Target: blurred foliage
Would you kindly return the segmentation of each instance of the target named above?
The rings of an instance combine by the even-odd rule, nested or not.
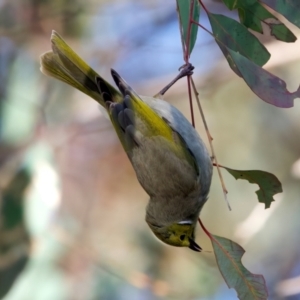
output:
[[[166,1],[60,1],[5,0],[0,2],[0,176],[1,198],[5,189],[22,170],[30,170],[30,187],[26,188],[25,213],[26,227],[30,236],[30,259],[4,298],[5,300],[104,299],[236,299],[235,292],[227,288],[217,269],[209,241],[199,228],[197,237],[205,251],[198,256],[186,249],[179,249],[162,245],[151,234],[143,220],[147,196],[140,187],[108,121],[101,116],[97,105],[85,96],[40,74],[38,58],[40,54],[50,49],[50,36],[52,28],[61,33],[95,69],[105,75],[109,74],[110,67],[114,67],[142,94],[154,94],[173,77],[182,62],[182,54],[175,6]],[[200,30],[191,60],[196,67],[195,77],[220,163],[239,169],[264,169],[276,174],[283,184],[285,192],[281,198],[277,198],[270,210],[265,211],[262,204],[257,204],[255,192],[257,188],[224,174],[233,212],[227,212],[217,175],[214,179],[209,200],[202,211],[202,219],[212,233],[234,239],[248,250],[243,260],[249,269],[265,275],[271,299],[299,299],[300,290],[294,280],[300,277],[299,168],[295,162],[299,159],[300,147],[298,139],[300,126],[298,104],[292,109],[280,110],[261,101],[237,78],[232,74],[210,36]],[[279,49],[280,59],[272,65],[272,72],[284,78],[292,89],[297,88],[300,68],[299,45],[288,45],[296,48],[295,54],[289,54],[280,43],[275,43],[265,38],[265,46],[272,55]],[[183,79],[165,96],[189,117],[189,109],[186,92],[186,83]],[[206,6],[216,13],[225,13],[228,9],[218,1],[207,1]],[[5,280],[10,281],[25,264],[24,257],[17,266],[10,265],[11,273],[5,272]],[[202,123],[197,115],[197,127],[205,140]],[[7,291],[11,285],[0,279],[0,286]],[[0,267],[10,262],[0,257]],[[289,24],[289,28],[299,37],[299,32]],[[201,19],[203,24],[209,28],[209,20]]]
[[[25,192],[29,185],[31,177],[29,173],[26,169],[21,169],[14,174],[14,176],[8,184],[2,191],[0,205],[1,203],[0,218],[0,257],[0,272],[0,297],[2,298],[9,290],[17,277],[23,269],[28,259],[30,239],[24,222]]]

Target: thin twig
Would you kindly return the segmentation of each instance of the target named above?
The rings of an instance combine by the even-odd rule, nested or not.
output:
[[[194,0],[192,0],[190,4],[189,18],[189,22],[187,38],[186,44],[185,61],[187,65],[189,62],[189,53],[190,43],[190,39],[192,24],[192,19],[194,4]],[[187,76],[188,91],[190,107],[191,119],[192,125],[195,129],[195,123],[194,116],[193,105],[191,89],[191,82],[192,78],[190,74],[189,76]]]
[[[211,150],[215,164],[214,164],[217,168],[217,170],[220,180],[224,196],[224,198],[229,210],[232,210],[229,202],[227,196],[228,192],[226,188],[224,180],[220,169],[220,165],[218,163],[216,155],[214,149],[212,141],[213,139],[209,131],[205,117],[203,111],[199,98],[199,93],[198,93],[194,82],[192,78],[192,84],[197,103],[200,114],[207,134]],[[203,26],[197,22],[193,20],[191,20],[191,22],[197,25],[214,37],[214,35],[208,30]],[[209,13],[208,11],[204,5],[201,0],[198,0],[200,4],[207,14]]]
[[[192,99],[191,86],[191,82],[193,89],[195,95],[198,107],[208,138],[211,150],[217,169],[223,191],[224,197],[229,210],[231,210],[231,207],[227,198],[227,194],[228,192],[226,188],[219,164],[218,164],[214,149],[212,142],[212,137],[209,131],[207,124],[199,98],[199,93],[198,93],[194,82],[192,76],[187,76],[188,92],[191,111],[191,119],[193,127],[195,127]],[[177,6],[177,10],[178,18],[180,26],[180,31],[182,46],[184,53],[184,59],[186,64],[189,63],[189,47],[191,30],[192,24],[195,24],[202,28],[206,31],[213,36],[213,34],[200,24],[194,21],[192,17],[193,16],[194,0],[192,0],[190,5],[189,18],[189,22],[187,39],[186,44],[183,37],[182,25],[179,13],[178,3],[176,2]],[[198,0],[200,4],[204,9],[207,13],[207,9],[204,6],[201,0]]]
[[[192,126],[195,128],[195,122],[194,118],[193,105],[192,99],[191,84],[192,77],[190,74],[187,78],[188,89],[189,101],[190,105],[191,119]]]
[[[192,16],[194,4],[194,0],[192,0],[191,3],[189,14],[189,23],[188,30],[187,41],[184,41],[183,34],[181,18],[180,19],[178,3],[176,0],[177,9],[177,13],[179,22],[179,27],[183,52],[184,53],[183,57],[186,64],[186,65],[189,64],[189,51],[190,35],[192,23]],[[195,128],[195,123],[192,98],[190,79],[191,81],[191,75],[188,75],[187,78],[188,91],[190,108],[192,126]]]
[[[204,114],[199,98],[199,93],[198,93],[194,82],[191,78],[194,93],[200,114],[206,131],[208,138],[211,150],[215,164],[217,168],[218,173],[223,191],[224,197],[229,210],[231,210],[231,207],[228,200],[227,195],[228,192],[225,185],[222,174],[220,169],[220,165],[218,164],[216,155],[214,149],[212,141],[213,139],[209,131],[208,127]]]

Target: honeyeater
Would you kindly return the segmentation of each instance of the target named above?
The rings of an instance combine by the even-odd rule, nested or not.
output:
[[[201,247],[195,242],[195,229],[200,212],[207,199],[211,183],[212,171],[212,161],[206,147],[197,132],[180,111],[170,104],[156,97],[147,97],[138,95],[115,70],[110,71],[118,89],[115,88],[98,74],[75,53],[59,34],[53,31],[51,38],[52,50],[41,55],[41,71],[45,74],[64,82],[88,95],[99,103],[107,112],[122,145],[136,173],[137,179],[150,198],[146,210],[146,221],[153,232],[160,240],[170,245],[188,247],[196,251],[201,251]]]

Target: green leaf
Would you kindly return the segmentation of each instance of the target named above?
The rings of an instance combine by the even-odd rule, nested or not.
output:
[[[267,50],[253,34],[249,32],[245,26],[234,20],[225,16],[217,14],[208,13],[208,15],[210,22],[216,41],[227,59],[228,55],[227,47],[234,51],[238,52],[252,61],[261,66],[265,64],[270,58],[270,54]],[[230,58],[228,61],[232,69],[239,75],[240,75],[238,70],[233,63],[231,64],[232,60]]]
[[[280,23],[278,24],[269,24],[269,26],[271,30],[271,35],[275,37],[276,39],[287,42],[294,42],[296,41],[296,37],[295,36],[291,31],[286,28],[284,24]]]
[[[236,6],[236,1],[234,0],[223,0],[224,4],[231,10],[238,8]]]
[[[238,9],[240,20],[245,26],[251,29],[260,33],[263,33],[262,25],[261,23],[263,20],[275,18],[276,19],[273,15],[260,4],[256,2],[250,5],[249,6],[244,3],[240,3]]]
[[[276,11],[283,15],[285,18],[295,25],[300,28],[300,20],[299,16],[300,12],[300,1],[298,0],[262,0],[262,2],[263,2],[271,8]]]
[[[296,36],[281,22],[260,3],[256,0],[255,1],[251,0],[246,1],[242,0],[229,1],[223,0],[226,5],[231,9],[237,9],[238,11],[240,20],[246,27],[263,34],[262,22],[269,26],[271,30],[271,34],[277,39],[286,42],[296,42]]]
[[[276,194],[282,192],[282,186],[280,182],[275,175],[264,171],[258,170],[236,170],[224,167],[235,179],[242,179],[246,180],[250,183],[258,184],[259,188],[256,192],[259,202],[264,203],[266,209],[271,206],[271,202],[275,201],[273,197]]]
[[[209,234],[213,247],[216,258],[220,271],[226,282],[229,288],[234,288],[236,291],[239,299],[246,300],[264,300],[268,298],[268,294],[265,281],[262,275],[253,274],[248,271],[242,264],[241,259],[245,251],[241,246],[234,242],[228,239],[221,237],[215,235]]]
[[[231,10],[239,8],[238,7],[239,1],[235,0],[223,0],[223,1],[227,7]],[[257,0],[244,0],[245,4],[247,5],[251,5],[257,2]]]
[[[199,26],[195,24],[191,24],[190,37],[189,35],[190,13],[190,9],[192,4],[192,12],[191,16],[193,21],[198,22],[199,22],[200,12],[200,6],[198,0],[177,0],[178,9],[182,27],[183,37],[186,47],[189,40],[188,51],[189,55],[190,55],[194,47],[197,37],[198,27]]]
[[[289,92],[286,88],[286,84],[283,80],[267,71],[262,68],[238,53],[231,50],[227,48],[229,58],[226,59],[232,59],[232,64],[238,69],[241,76],[254,93],[261,99],[266,102],[275,106],[283,108],[288,108],[294,106],[294,98],[300,98],[300,87],[294,92]]]

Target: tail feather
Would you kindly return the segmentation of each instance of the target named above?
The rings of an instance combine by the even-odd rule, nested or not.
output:
[[[73,87],[88,95],[94,99],[102,105],[103,105],[102,97],[96,84],[93,83],[89,78],[85,77],[79,78],[72,70],[72,73],[67,69],[64,66],[57,55],[51,51],[43,54],[40,59],[41,63],[41,70],[44,74],[64,82]]]
[[[114,102],[118,102],[122,100],[122,97],[119,91],[117,90],[102,78],[89,66],[75,53],[54,30],[51,37],[52,49],[53,50],[42,55],[40,59],[41,63],[41,71],[45,74],[64,82],[72,86],[93,98],[101,105],[106,108],[105,102],[108,100]],[[97,85],[97,81],[101,81],[101,86]],[[105,97],[102,96],[105,92]]]

